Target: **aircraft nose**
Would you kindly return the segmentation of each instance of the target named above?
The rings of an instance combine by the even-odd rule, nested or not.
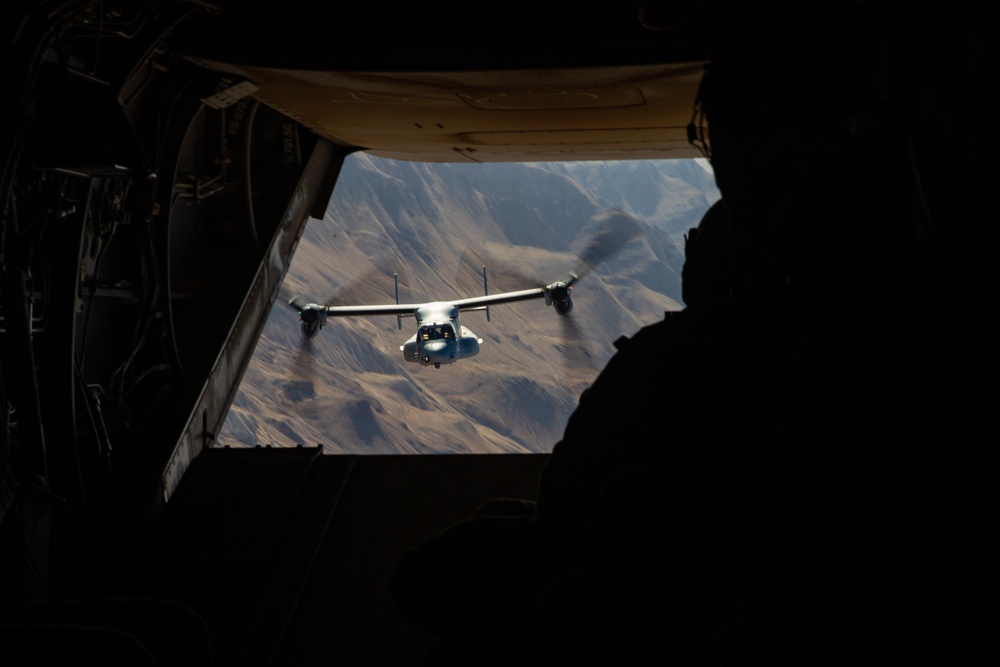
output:
[[[446,341],[426,341],[423,346],[424,353],[431,354],[438,353],[446,351],[448,347]]]
[[[422,349],[422,356],[426,362],[437,363],[450,360],[451,356],[451,346],[448,341],[438,340],[424,342]]]

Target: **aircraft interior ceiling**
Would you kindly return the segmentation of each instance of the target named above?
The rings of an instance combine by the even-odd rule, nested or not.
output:
[[[298,664],[335,653],[347,664],[404,664],[427,648],[429,640],[398,618],[382,579],[397,554],[496,496],[530,497],[545,457],[324,457],[315,449],[230,451],[213,447],[308,219],[323,217],[345,157],[359,150],[394,159],[461,163],[712,157],[720,187],[763,250],[807,296],[786,333],[801,363],[788,373],[809,389],[792,395],[789,423],[827,443],[853,442],[865,415],[873,415],[876,437],[902,432],[910,443],[941,435],[941,470],[958,470],[960,458],[976,473],[962,492],[975,497],[996,461],[954,443],[992,443],[982,431],[995,421],[1000,230],[994,192],[1000,143],[996,61],[985,10],[925,2],[744,3],[726,0],[653,0],[566,6],[520,2],[455,5],[169,0],[21,0],[0,5],[0,500],[0,664],[8,647],[54,646],[66,623],[23,623],[6,615],[23,606],[137,595],[180,600],[206,619],[218,664]],[[851,418],[820,433],[805,428],[828,417],[829,400]],[[815,376],[858,385],[856,414],[845,389],[809,382]],[[907,216],[897,227],[896,203],[883,193],[905,193]],[[709,134],[704,109],[711,105],[717,124]]]
[[[508,7],[479,27],[458,14],[430,16],[414,6],[397,8],[389,17],[365,8],[286,6],[266,18],[239,3],[132,2],[111,10],[84,1],[33,14],[9,5],[9,104],[3,128],[8,155],[3,174],[9,210],[23,210],[19,224],[38,233],[48,225],[43,210],[57,208],[66,247],[51,245],[44,271],[32,266],[20,289],[59,296],[34,301],[32,357],[67,345],[77,351],[47,371],[70,380],[38,380],[39,404],[31,410],[36,439],[73,440],[80,383],[89,387],[93,409],[100,403],[103,422],[97,429],[107,448],[124,438],[116,454],[135,468],[126,483],[161,487],[148,499],[154,507],[169,497],[187,465],[218,430],[308,215],[320,218],[344,157],[357,149],[392,158],[464,162],[700,156],[686,136],[708,45],[696,2],[677,5],[682,19],[650,18],[668,27],[654,30],[637,21],[634,8],[601,9],[594,14]],[[471,27],[475,34],[454,59],[451,37]],[[602,40],[608,48],[595,52],[594,40]]]

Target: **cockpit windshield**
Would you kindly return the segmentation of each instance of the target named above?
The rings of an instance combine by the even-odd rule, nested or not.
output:
[[[456,338],[454,328],[449,324],[435,325],[421,327],[419,333],[419,339],[422,341],[437,340],[453,340]]]

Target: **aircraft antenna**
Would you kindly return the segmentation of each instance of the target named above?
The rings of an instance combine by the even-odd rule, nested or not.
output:
[[[399,296],[398,277],[398,273],[394,273],[395,293],[395,298],[396,304],[399,304]],[[398,329],[401,330],[402,326],[401,315],[397,315],[397,321]]]
[[[482,268],[483,270],[484,291],[484,295],[488,295],[488,287],[486,266],[484,264]],[[491,321],[490,320],[490,310],[487,304],[486,309],[487,322]]]

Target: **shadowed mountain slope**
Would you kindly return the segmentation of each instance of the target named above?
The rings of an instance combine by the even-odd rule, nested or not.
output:
[[[405,317],[400,331],[394,317],[332,319],[320,334],[304,344],[294,312],[276,303],[219,440],[224,446],[322,444],[329,453],[548,452],[558,440],[579,395],[613,353],[613,341],[661,318],[665,310],[679,309],[683,235],[718,196],[710,173],[697,161],[503,164],[475,165],[398,162],[357,154],[348,160],[323,219],[310,221],[285,282],[285,289],[315,303],[393,303],[393,273],[400,275],[400,302],[417,302],[474,296],[482,292],[481,263],[487,266],[491,293],[540,285],[565,277],[580,263],[577,255],[605,218],[625,215],[639,222],[643,233],[574,285],[574,329],[566,329],[557,314],[540,300],[492,307],[489,323],[483,313],[465,313],[461,322],[483,338],[480,356],[435,370],[404,362],[398,347],[413,333],[414,319]]]

